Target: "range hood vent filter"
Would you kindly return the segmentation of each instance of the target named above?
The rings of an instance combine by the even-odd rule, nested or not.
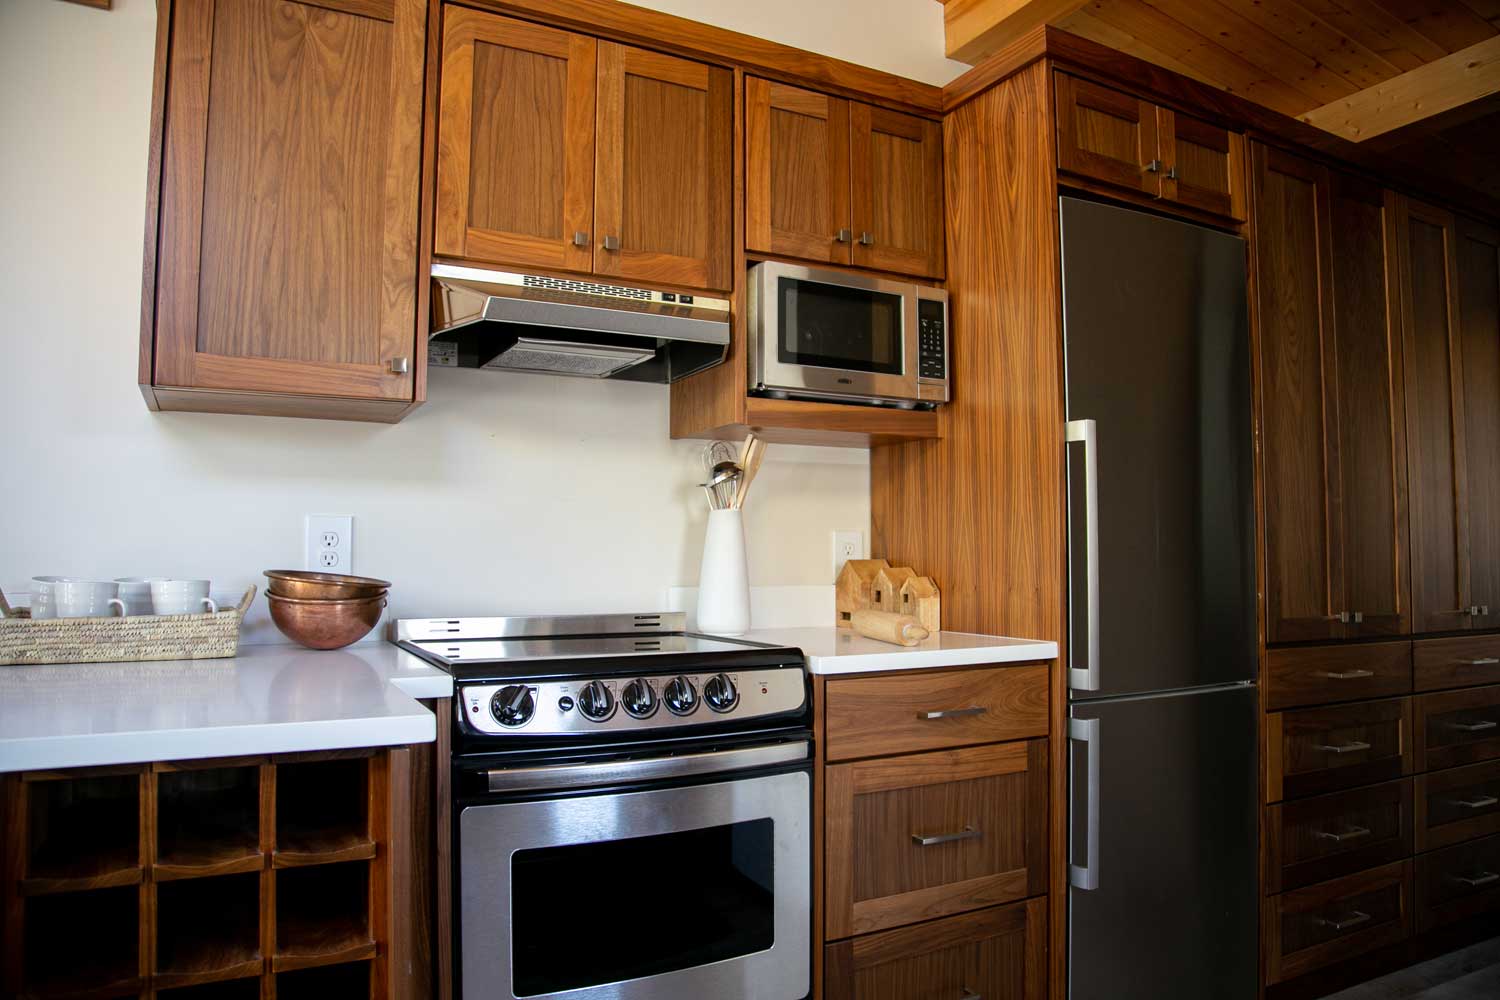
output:
[[[604,378],[655,357],[655,349],[591,345],[522,337],[482,367],[493,369],[547,373],[583,377]]]

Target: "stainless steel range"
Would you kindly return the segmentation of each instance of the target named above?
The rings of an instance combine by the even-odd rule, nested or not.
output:
[[[801,652],[690,634],[680,613],[619,616],[402,620],[397,623],[397,643],[454,673],[453,747],[457,995],[469,1000],[560,998],[627,1000],[803,1000],[810,992],[811,715]]]

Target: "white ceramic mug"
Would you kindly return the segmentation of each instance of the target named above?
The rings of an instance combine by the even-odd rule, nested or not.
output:
[[[54,589],[55,584],[68,580],[69,578],[58,576],[34,576],[32,580],[30,614],[33,619],[48,619],[57,617]]]
[[[72,579],[62,579],[51,583],[56,616],[61,618],[82,617],[111,617],[111,611],[117,610],[120,616],[126,615],[126,605],[118,599],[118,584],[111,581],[96,581]]]
[[[151,592],[151,584],[158,582],[165,582],[166,578],[125,577],[114,579],[119,586],[119,597],[126,605],[128,615],[150,615],[155,613]]]
[[[217,605],[209,597],[210,580],[199,580],[157,579],[150,583],[151,600],[156,615],[194,614],[204,612],[214,613],[218,611]]]

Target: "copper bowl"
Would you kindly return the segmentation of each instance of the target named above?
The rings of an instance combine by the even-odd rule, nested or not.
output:
[[[387,602],[385,595],[353,600],[325,600],[290,598],[268,593],[267,598],[272,620],[285,636],[308,648],[324,650],[341,648],[361,639],[376,625]]]
[[[340,600],[367,599],[383,596],[391,585],[388,581],[364,577],[306,571],[273,570],[263,573],[268,579],[268,594],[283,597],[299,599]]]

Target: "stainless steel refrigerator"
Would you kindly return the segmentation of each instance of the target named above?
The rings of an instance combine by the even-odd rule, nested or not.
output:
[[[1072,1000],[1252,1000],[1257,992],[1256,635],[1251,403],[1245,242],[1216,230],[1066,196],[1061,201],[1067,428],[1071,839],[1069,920],[1069,994]]]

